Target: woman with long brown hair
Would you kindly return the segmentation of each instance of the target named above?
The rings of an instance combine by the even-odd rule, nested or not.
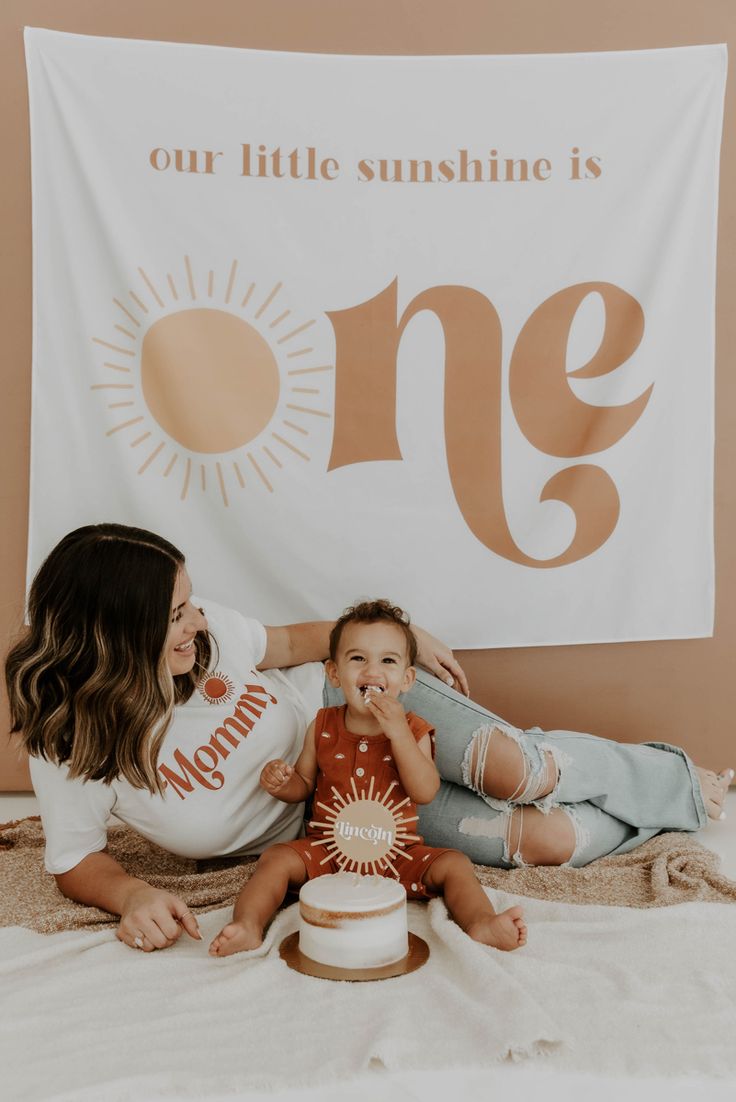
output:
[[[259,853],[275,842],[294,838],[300,833],[304,806],[274,801],[258,784],[261,769],[269,759],[297,760],[308,724],[320,706],[338,702],[323,675],[331,622],[316,622],[270,627],[212,602],[194,600],[183,554],[161,536],[117,523],[82,527],[64,537],[41,565],[29,592],[27,631],[8,655],[5,671],[13,726],[28,751],[46,838],[46,866],[65,896],[121,916],[117,936],[128,945],[148,951],[173,945],[183,930],[198,938],[197,919],[180,899],[128,874],[105,850],[108,821],[114,816],[170,852],[194,858]],[[476,862],[506,867],[522,864],[584,864],[603,854],[625,852],[662,830],[694,830],[722,814],[723,795],[734,773],[699,770],[680,749],[663,744],[627,745],[572,732],[519,731],[447,685],[452,681],[466,694],[464,673],[446,646],[415,627],[423,667],[405,703],[436,729],[436,761],[443,780],[438,798],[421,809],[419,827],[428,844],[461,849]]]

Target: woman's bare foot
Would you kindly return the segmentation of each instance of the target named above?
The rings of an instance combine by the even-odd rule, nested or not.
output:
[[[523,918],[523,909],[519,906],[514,906],[500,914],[492,915],[483,915],[468,926],[466,932],[474,940],[504,951],[510,951],[525,945],[527,940],[527,927]]]
[[[725,795],[731,782],[734,778],[734,769],[727,769],[718,774],[711,771],[696,767],[696,771],[699,779],[708,817],[715,820],[725,819],[726,815],[723,806]]]
[[[209,948],[209,955],[226,956],[239,952],[257,948],[263,943],[263,931],[257,924],[242,920],[227,924],[212,942]]]

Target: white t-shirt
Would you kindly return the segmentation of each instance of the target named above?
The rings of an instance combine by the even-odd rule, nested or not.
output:
[[[151,841],[175,854],[195,858],[261,852],[271,844],[299,836],[304,804],[286,804],[267,794],[259,785],[259,774],[267,761],[279,757],[293,764],[300,753],[306,729],[322,703],[324,668],[318,661],[287,670],[256,670],[267,648],[265,626],[235,611],[193,598],[204,610],[219,651],[213,655],[211,672],[205,673],[189,701],[177,707],[159,753],[158,770],[166,785],[163,796],[135,788],[122,778],[109,783],[69,779],[67,768],[33,757],[30,762],[32,782],[39,802],[46,841],[46,869],[55,875],[71,870],[86,856],[105,848],[108,822],[112,814]]]

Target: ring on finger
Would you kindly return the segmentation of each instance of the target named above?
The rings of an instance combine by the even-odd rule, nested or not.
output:
[[[134,938],[133,943],[134,947],[138,949],[143,949],[144,935],[138,935]]]

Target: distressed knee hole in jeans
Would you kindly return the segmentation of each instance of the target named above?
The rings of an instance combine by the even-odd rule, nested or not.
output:
[[[556,805],[572,825],[574,837],[572,852],[569,852],[568,845],[559,841],[559,824],[545,818],[527,826],[525,836],[525,807],[521,806],[492,818],[464,817],[458,824],[458,832],[469,837],[488,839],[499,839],[502,843],[502,859],[505,864],[515,868],[534,867],[538,865],[554,865],[560,867],[574,866],[577,853],[589,843],[589,834],[574,809],[568,805]],[[551,854],[540,838],[541,823],[545,832],[552,830],[556,840]],[[569,855],[563,861],[559,857],[558,844],[564,844]]]
[[[562,863],[561,867],[567,867],[573,865],[577,854],[590,844],[590,832],[583,824],[576,810],[573,806],[569,805],[559,804],[560,809],[567,814],[573,826],[575,838],[574,847],[573,851],[568,860]]]
[[[474,732],[466,749],[462,764],[463,783],[496,810],[509,811],[515,804],[532,805],[547,814],[557,802],[556,795],[562,771],[569,760],[558,748],[547,743],[537,742],[524,732],[505,727],[484,725]],[[487,759],[492,740],[501,737],[509,738],[519,747],[522,761],[522,778],[515,791],[503,799],[487,795],[483,786]]]
[[[469,837],[488,838],[499,838],[503,844],[503,861],[508,865],[518,868],[529,867],[521,854],[521,846],[523,834],[523,822],[524,808],[518,808],[511,811],[506,812],[493,819],[469,817],[460,820],[458,827],[459,832]],[[516,844],[512,854],[512,831],[515,817],[518,823],[518,835],[516,839]]]

